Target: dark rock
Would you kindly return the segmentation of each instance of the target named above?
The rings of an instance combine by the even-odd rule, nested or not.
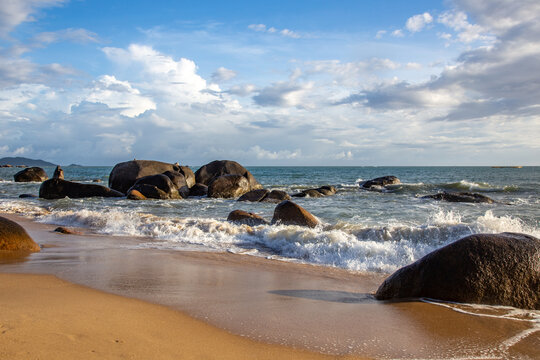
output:
[[[168,177],[170,177],[169,178],[178,190],[179,195],[183,198],[187,198],[189,195],[189,189],[186,178],[185,177],[182,173],[178,172],[175,172],[167,171],[162,174]]]
[[[399,179],[397,177],[393,176],[384,176],[382,177],[381,177],[366,181],[365,182],[361,184],[361,187],[366,189],[370,189],[373,187],[385,187],[389,185],[394,185],[399,184],[401,183]]]
[[[431,195],[422,196],[423,199],[432,199],[441,201],[454,202],[482,203],[490,203],[490,204],[495,202],[494,200],[484,195],[476,193],[464,192],[454,193],[442,192],[437,194]]]
[[[290,195],[293,197],[305,197],[318,198],[320,197],[334,195],[337,191],[334,186],[328,185],[317,188],[309,189]]]
[[[179,172],[183,175],[184,175],[187,185],[189,188],[193,187],[196,183],[195,176],[192,170],[187,166],[180,166]]]
[[[100,197],[123,197],[124,194],[100,185],[90,184],[84,184],[58,179],[50,179],[43,182],[40,187],[39,194],[39,198],[53,199],[57,199],[66,197],[73,198]]]
[[[291,198],[285,191],[277,190],[273,190],[266,195],[261,201],[265,202],[269,202],[278,203],[285,200],[291,200]]]
[[[540,310],[540,240],[529,235],[510,233],[500,234],[481,234],[468,236],[429,254],[412,264],[398,270],[384,281],[377,291],[376,298],[380,300],[424,297],[447,301],[511,306],[528,309]]]
[[[143,177],[138,179],[135,183],[128,191],[137,190],[143,195],[148,198],[161,199],[177,199],[181,198],[177,188],[170,178],[164,174],[157,174]],[[183,177],[183,175],[179,174],[177,175]]]
[[[239,224],[244,224],[252,226],[263,225],[268,224],[268,222],[257,214],[247,212],[240,210],[235,210],[228,214],[227,220]]]
[[[19,198],[36,198],[37,196],[33,194],[21,194],[20,193]]]
[[[233,198],[238,197],[244,194],[250,190],[250,186],[247,178],[241,175],[224,175],[215,179],[209,184],[208,188],[208,192],[207,196],[214,198]]]
[[[32,167],[24,169],[18,172],[14,175],[14,182],[40,182],[44,181],[48,179],[46,172],[42,168],[38,167]]]
[[[133,189],[128,190],[127,199],[132,200],[146,200],[147,198],[147,197],[143,195],[140,191]]]
[[[54,178],[64,180],[64,173],[63,169],[59,166],[57,166],[54,172],[53,177]]]
[[[109,179],[109,187],[125,194],[134,185],[137,179],[151,175],[161,174],[167,171],[177,172],[181,169],[179,165],[149,160],[132,160],[115,165],[110,174]]]
[[[259,202],[260,201],[264,199],[270,192],[266,189],[255,189],[257,190],[252,190],[242,195],[238,200],[239,201]]]
[[[79,234],[79,232],[77,232],[68,228],[60,226],[55,229],[54,232],[58,232],[64,234]]]
[[[299,225],[301,226],[316,227],[320,222],[311,214],[306,210],[300,206],[289,200],[285,200],[276,206],[271,224]]]
[[[15,222],[3,217],[0,217],[0,251],[25,251],[36,252],[40,251],[40,247],[35,243],[22,226],[21,226]]]
[[[262,187],[248,170],[238,163],[234,161],[224,160],[216,160],[199,168],[195,173],[196,183],[204,184],[209,186],[212,181],[217,178],[224,175],[241,175],[247,179],[249,186],[248,190],[260,189]]]
[[[335,195],[337,193],[337,189],[333,186],[329,185],[325,185],[317,189],[315,189],[324,195],[327,196]]]
[[[196,183],[195,185],[190,188],[189,196],[206,196],[208,192],[208,186],[204,185],[205,184]]]

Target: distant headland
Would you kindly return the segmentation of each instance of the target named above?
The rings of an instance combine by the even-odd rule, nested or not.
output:
[[[43,160],[40,160],[32,159],[21,157],[5,157],[0,159],[0,166],[10,165],[15,166],[36,166],[40,167],[47,166],[55,166],[57,165]]]

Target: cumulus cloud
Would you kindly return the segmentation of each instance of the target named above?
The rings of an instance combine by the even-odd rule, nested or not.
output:
[[[258,95],[254,96],[253,99],[257,105],[264,106],[290,107],[294,106],[303,107],[306,105],[303,98],[307,91],[312,88],[312,84],[301,84],[290,82],[277,82],[260,90]]]
[[[421,31],[425,26],[429,24],[433,21],[433,17],[427,12],[425,12],[425,13],[412,16],[407,20],[406,25],[407,30],[413,33]]]
[[[67,0],[3,0],[0,4],[0,36],[4,37],[18,25],[23,22],[33,21],[34,19],[32,15],[40,9],[53,6],[57,6],[65,2]]]
[[[219,67],[211,76],[213,81],[217,83],[225,82],[234,78],[238,75],[235,71],[228,69],[224,67]]]
[[[272,151],[266,150],[262,148],[258,145],[257,145],[250,148],[250,152],[253,152],[257,159],[275,160],[294,159],[298,158],[301,154],[301,150],[297,149],[293,151],[287,150]]]

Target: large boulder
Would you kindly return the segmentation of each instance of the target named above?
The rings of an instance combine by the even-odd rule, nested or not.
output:
[[[370,190],[374,190],[379,189],[385,187],[389,185],[394,185],[399,184],[402,182],[395,176],[382,176],[384,177],[380,177],[366,181],[360,185],[362,188]]]
[[[251,213],[245,211],[239,210],[235,210],[228,214],[227,220],[234,223],[240,224],[251,225],[249,226],[265,225],[269,223],[257,214]]]
[[[226,175],[241,175],[247,179],[249,186],[248,190],[260,189],[262,187],[248,170],[238,163],[234,161],[224,160],[216,160],[199,168],[195,173],[196,183],[204,184],[209,186],[212,181],[221,176]]]
[[[189,192],[189,196],[197,196],[195,197],[203,196],[207,196],[208,190],[208,186],[203,184],[197,183],[191,187]]]
[[[128,190],[128,194],[136,190],[142,194],[145,198],[162,199],[177,199],[181,198],[178,189],[168,176],[164,174],[157,174],[143,177],[138,179],[132,187]],[[184,175],[178,174],[178,176],[183,178]]]
[[[470,235],[429,254],[412,264],[400,269],[386,279],[376,292],[376,298],[380,300],[424,297],[447,301],[511,306],[520,308],[540,310],[540,240],[529,235],[510,233],[486,234]]]
[[[288,200],[285,200],[276,206],[271,224],[295,225],[311,227],[315,227],[320,223],[317,219],[305,209],[293,202]]]
[[[0,217],[0,252],[7,251],[25,251],[36,252],[40,251],[40,247],[35,243],[22,226],[21,226],[15,222],[3,217]]]
[[[40,182],[44,181],[48,179],[46,172],[42,168],[38,167],[32,167],[24,169],[18,172],[14,175],[14,182]]]
[[[241,175],[223,175],[213,180],[208,186],[208,191],[207,196],[213,198],[235,198],[240,196],[246,193],[250,190],[250,186],[247,178]]]
[[[167,171],[162,174],[168,177],[177,189],[177,190],[179,194],[182,198],[187,198],[189,195],[190,189],[188,185],[187,180],[183,174],[184,173]]]
[[[44,181],[41,185],[39,191],[39,197],[47,199],[57,199],[66,197],[73,198],[100,197],[123,197],[124,194],[112,189],[100,185],[92,184],[83,184],[54,178]]]
[[[454,193],[444,192],[431,195],[422,196],[423,199],[432,199],[441,201],[454,202],[482,203],[488,203],[490,204],[495,202],[494,200],[484,195],[476,193],[464,192]]]
[[[192,170],[187,166],[180,166],[180,168],[178,171],[185,177],[186,183],[188,187],[189,188],[193,187],[196,183],[195,176]]]
[[[252,190],[242,195],[238,200],[238,201],[242,201],[257,202],[262,201],[270,192],[269,190],[265,189],[255,189],[257,190]]]
[[[181,168],[178,164],[172,164],[163,162],[148,160],[133,160],[131,161],[123,162],[116,165],[112,170],[109,176],[109,186],[110,188],[121,192],[125,194],[135,183],[137,179],[151,175],[161,174],[167,171],[176,172],[180,172]]]
[[[285,191],[277,190],[272,190],[260,201],[265,202],[279,203],[285,200],[291,200],[291,198]]]

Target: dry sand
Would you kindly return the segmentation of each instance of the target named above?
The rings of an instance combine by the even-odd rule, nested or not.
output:
[[[43,284],[56,283],[56,288],[47,294],[59,305],[44,306],[42,324],[62,326],[64,330],[38,331],[35,338],[12,334],[15,347],[24,338],[29,345],[18,349],[40,348],[49,342],[70,347],[69,335],[84,334],[85,324],[79,320],[82,314],[96,320],[105,308],[112,312],[92,324],[93,335],[74,339],[83,341],[81,347],[88,356],[101,345],[112,346],[104,350],[112,357],[120,357],[122,348],[132,352],[132,358],[155,358],[156,354],[178,358],[180,353],[188,357],[205,358],[200,351],[209,351],[207,358],[227,358],[228,350],[237,349],[241,352],[229,353],[236,358],[255,358],[269,351],[285,351],[279,355],[268,353],[271,358],[299,358],[316,354],[291,351],[291,347],[336,355],[379,358],[428,359],[464,358],[477,359],[540,359],[539,323],[527,321],[540,313],[513,315],[513,310],[495,309],[474,309],[460,305],[436,305],[418,301],[393,303],[376,302],[371,295],[386,275],[353,273],[342,270],[270,260],[243,255],[170,251],[136,248],[145,239],[99,236],[94,234],[66,235],[52,232],[55,226],[36,223],[18,216],[2,214],[22,225],[43,248],[41,252],[22,258],[0,259],[0,272],[52,274],[62,279],[104,291],[167,306],[176,311],[138,301],[97,292],[48,278]],[[13,280],[10,291],[1,290],[0,309],[10,302],[17,304],[11,294],[32,292],[32,285],[23,286],[23,281]],[[76,292],[91,293],[102,299],[88,302],[64,301],[63,290],[70,288]],[[30,306],[14,311],[15,316],[29,320],[28,314],[34,303],[30,301]],[[186,340],[185,331],[202,337],[192,337],[189,345],[182,345],[178,339]],[[511,315],[511,319],[466,314],[462,312],[478,312],[482,315]],[[123,324],[127,332],[124,338],[112,332]],[[210,346],[205,336],[224,340]],[[54,348],[43,347],[44,354],[53,358]],[[115,309],[128,308],[134,311],[125,313]],[[4,315],[0,315],[0,323],[5,324]],[[260,342],[289,346],[264,345]],[[0,334],[0,349],[4,339]],[[70,326],[77,326],[77,330],[70,330]]]

